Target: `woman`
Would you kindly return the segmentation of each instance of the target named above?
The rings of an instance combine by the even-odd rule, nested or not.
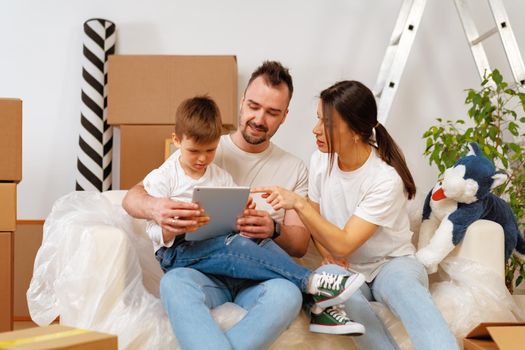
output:
[[[414,182],[401,152],[384,127],[377,120],[377,108],[373,94],[367,87],[357,81],[342,81],[328,88],[321,93],[317,114],[318,122],[313,130],[318,149],[312,156],[310,166],[308,199],[278,187],[253,189],[253,192],[262,192],[274,209],[294,209],[309,230],[325,262],[338,262],[343,265],[350,264],[353,269],[365,274],[367,283],[345,303],[345,308],[355,321],[362,323],[366,328],[366,335],[354,339],[362,349],[396,349],[397,345],[371,308],[369,301],[379,301],[388,306],[403,323],[416,349],[458,349],[456,341],[443,318],[433,303],[428,288],[428,278],[424,267],[415,259],[407,210],[407,199],[413,198],[416,190]],[[326,314],[337,315],[337,310],[325,309]],[[312,322],[317,323],[317,317],[313,315]]]

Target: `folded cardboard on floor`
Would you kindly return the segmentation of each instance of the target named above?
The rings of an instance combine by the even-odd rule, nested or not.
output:
[[[481,323],[467,334],[463,341],[464,350],[520,350],[525,348],[525,323]]]
[[[17,222],[16,230],[13,234],[14,246],[14,282],[13,289],[14,293],[13,306],[13,316],[15,320],[29,320],[30,316],[27,303],[26,293],[29,287],[33,272],[35,257],[42,243],[44,221],[27,221],[23,220]]]
[[[163,124],[174,125],[175,112],[181,101],[187,98],[206,94],[215,100],[219,107],[224,125],[231,128],[236,126],[237,106],[237,65],[235,56],[185,56],[163,55],[113,55],[109,57],[108,70],[108,122],[113,125],[132,124]]]
[[[13,311],[13,286],[14,280],[13,276],[14,268],[14,243],[13,232],[0,232],[0,332],[12,331]]]
[[[0,181],[8,181],[19,182],[22,177],[22,102],[20,99],[0,98]]]
[[[38,327],[15,331],[4,333],[0,333],[0,349],[22,349],[27,350],[50,349],[58,349],[65,350],[69,349],[80,350],[87,350],[91,349],[104,350],[117,350],[118,345],[117,336],[98,332],[58,325],[50,325],[52,326]]]

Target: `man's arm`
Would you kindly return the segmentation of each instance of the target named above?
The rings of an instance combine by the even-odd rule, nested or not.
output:
[[[310,240],[310,234],[294,210],[286,210],[282,226],[281,227],[281,235],[275,240],[277,244],[291,255],[291,256],[300,258],[306,254]]]
[[[136,218],[152,220],[156,222],[164,231],[175,233],[192,232],[205,223],[202,218],[203,211],[197,204],[172,200],[168,198],[157,198],[149,195],[145,190],[142,181],[129,190],[123,200],[122,205],[128,214]]]
[[[296,257],[301,257],[305,255],[307,251],[310,237],[308,230],[304,226],[295,211],[291,210],[286,210],[283,222],[281,226],[281,235],[274,241],[290,255]],[[263,210],[249,209],[245,209],[243,217],[239,218],[237,222],[239,231],[244,235],[249,237],[263,239],[272,237],[274,232],[274,222],[269,213]]]

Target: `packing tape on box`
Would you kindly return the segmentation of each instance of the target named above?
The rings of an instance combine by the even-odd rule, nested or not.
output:
[[[70,330],[54,333],[28,337],[25,338],[15,339],[4,341],[0,341],[0,349],[5,349],[3,348],[9,347],[23,345],[45,341],[58,339],[92,332],[93,331],[82,329],[76,328]]]

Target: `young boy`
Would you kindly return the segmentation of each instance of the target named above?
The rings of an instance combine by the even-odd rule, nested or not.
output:
[[[312,295],[317,310],[339,304],[348,299],[360,286],[364,281],[364,276],[360,274],[343,275],[322,273],[314,273],[296,263],[269,238],[259,243],[253,240],[231,232],[224,232],[223,236],[201,241],[185,241],[184,234],[177,234],[163,230],[153,221],[148,221],[147,232],[153,242],[156,257],[164,271],[179,267],[190,267],[205,273],[228,277],[255,280],[265,280],[275,278],[285,278],[296,284],[301,291]],[[205,96],[189,98],[182,102],[176,112],[175,132],[173,136],[173,142],[178,148],[175,154],[157,169],[149,173],[143,181],[145,189],[151,196],[168,198],[180,201],[191,201],[194,186],[217,186],[228,187],[235,186],[233,179],[227,172],[213,163],[214,158],[221,134],[221,119],[219,110],[214,101]],[[344,333],[362,333],[362,326],[342,318],[341,323],[349,325]],[[200,226],[206,224],[208,219],[204,215],[196,219]]]

